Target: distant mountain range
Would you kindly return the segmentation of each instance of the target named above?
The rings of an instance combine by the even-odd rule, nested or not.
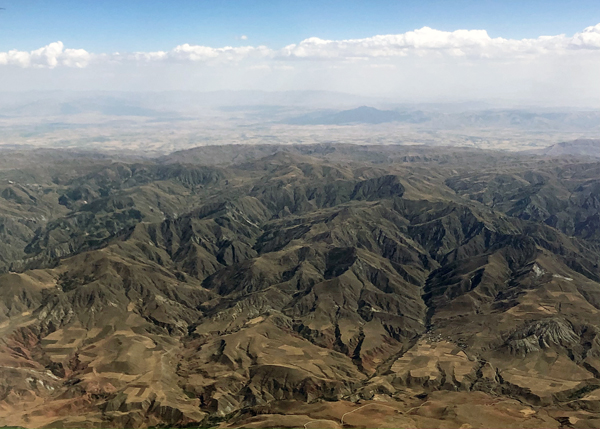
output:
[[[373,104],[382,103],[380,99],[328,91],[287,91],[273,92],[249,91],[222,91],[200,92],[187,91],[149,92],[109,92],[87,91],[80,92],[60,91],[52,91],[0,93],[0,114],[9,117],[28,117],[72,115],[86,113],[98,113],[110,116],[145,116],[152,117],[178,114],[187,115],[203,110],[218,108],[233,111],[246,109],[264,111],[268,117],[275,107],[292,106],[304,109],[343,109],[366,103]]]
[[[283,122],[292,125],[338,125],[361,124],[378,124],[396,122],[411,124],[423,124],[434,129],[453,129],[470,127],[481,128],[499,128],[549,130],[591,130],[600,129],[600,112],[587,110],[579,111],[544,111],[508,109],[495,109],[452,111],[444,111],[436,109],[427,110],[414,108],[404,108],[400,110],[381,110],[367,105],[352,109],[339,111],[329,110],[320,110],[287,119]]]
[[[560,108],[548,109],[531,107],[525,108],[497,108],[481,103],[431,104],[399,104],[390,99],[367,97],[324,91],[295,91],[275,92],[255,91],[165,92],[128,93],[124,92],[80,92],[46,91],[47,92],[0,93],[0,117],[4,120],[15,118],[29,118],[35,121],[50,117],[59,122],[82,115],[103,119],[111,117],[124,121],[128,117],[137,120],[148,118],[153,120],[176,121],[208,116],[250,125],[285,124],[303,126],[401,123],[436,130],[471,129],[475,128],[578,132],[600,131],[600,110]]]
[[[399,121],[407,121],[407,115],[403,115],[396,111],[392,110],[381,110],[367,106],[362,106],[354,109],[339,111],[320,111],[311,113],[290,119],[286,122],[290,124],[303,125],[335,125],[356,124],[360,123],[365,124],[378,124]]]
[[[538,152],[543,155],[552,156],[576,156],[600,158],[600,139],[579,139],[571,142],[564,142],[553,145]]]

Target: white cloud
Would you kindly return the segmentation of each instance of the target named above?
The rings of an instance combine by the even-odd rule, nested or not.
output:
[[[533,57],[543,55],[563,55],[571,52],[585,50],[600,50],[600,24],[586,28],[570,37],[564,35],[543,36],[533,39],[517,39],[491,38],[485,30],[470,30],[442,31],[426,27],[400,34],[380,35],[362,39],[328,40],[312,37],[276,50],[263,46],[223,47],[217,48],[198,45],[182,44],[169,51],[137,52],[132,53],[92,54],[83,49],[65,49],[63,43],[59,41],[30,52],[14,50],[0,53],[0,65],[12,65],[21,67],[50,68],[61,66],[81,68],[93,63],[131,61],[144,63],[161,62],[191,62],[216,63],[275,59],[279,61],[294,60],[338,60],[347,61],[389,59],[413,56],[418,58],[443,55],[451,58],[480,59],[509,59]],[[248,40],[244,34],[237,39]]]
[[[248,36],[246,35],[241,35],[240,38],[240,40],[247,40],[248,38]]]
[[[325,40],[317,38],[309,38],[298,43],[287,46],[279,52],[279,58],[316,59],[339,59],[401,57],[413,54],[419,56],[430,54],[444,54],[457,57],[484,58],[499,58],[518,55],[519,56],[540,54],[552,51],[558,53],[563,52],[567,46],[568,39],[564,36],[540,37],[536,39],[513,39],[491,38],[485,30],[459,30],[451,32],[442,31],[425,27],[414,31],[396,35],[381,35],[363,39],[335,40]]]
[[[68,67],[83,68],[87,66],[91,59],[91,55],[83,49],[67,49],[62,52],[60,59],[61,63]]]
[[[600,49],[600,24],[596,24],[598,25],[588,27],[583,31],[579,33],[575,34],[571,41],[571,46],[576,48],[591,49]]]
[[[240,61],[249,58],[264,58],[272,55],[272,51],[265,46],[251,47],[253,46],[237,47],[230,47],[214,48],[205,46],[184,44],[176,47],[170,51],[144,52],[140,52],[112,58],[149,62],[161,61],[174,62],[208,62],[212,63],[219,62],[231,62]]]
[[[29,67],[38,68],[54,68],[60,65],[81,68],[86,67],[90,61],[91,55],[86,51],[82,49],[64,49],[63,43],[59,41],[30,52],[24,51],[13,50],[6,52],[0,52],[0,65],[13,65],[25,68]]]

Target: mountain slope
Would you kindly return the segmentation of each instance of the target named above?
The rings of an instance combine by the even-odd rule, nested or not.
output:
[[[488,427],[597,427],[600,380],[600,265],[595,198],[598,163],[501,153],[428,148],[324,146],[288,148],[242,148],[238,165],[215,149],[220,167],[198,166],[212,163],[205,157],[195,164],[173,162],[181,156],[142,163],[91,160],[84,168],[62,169],[51,180],[39,172],[41,190],[35,195],[21,178],[23,171],[4,171],[7,193],[0,206],[5,214],[5,267],[0,282],[0,424],[30,427],[305,427],[318,422],[327,427],[459,427],[466,424]],[[30,210],[37,224],[25,218]]]

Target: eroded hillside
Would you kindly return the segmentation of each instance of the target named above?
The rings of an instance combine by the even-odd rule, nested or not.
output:
[[[600,163],[583,160],[429,147],[322,145],[201,148],[153,160],[125,162],[98,156],[52,155],[35,165],[3,166],[0,178],[0,425],[35,427],[139,427],[160,426],[247,427],[457,427],[600,427]]]

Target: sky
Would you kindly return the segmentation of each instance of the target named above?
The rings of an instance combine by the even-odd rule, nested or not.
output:
[[[158,0],[0,0],[0,67],[0,90],[200,90],[244,89],[277,90],[333,90],[357,94],[393,97],[401,101],[453,101],[497,99],[533,104],[600,105],[600,4],[599,0],[503,0],[373,0],[367,1],[343,0],[272,0],[266,1]]]

